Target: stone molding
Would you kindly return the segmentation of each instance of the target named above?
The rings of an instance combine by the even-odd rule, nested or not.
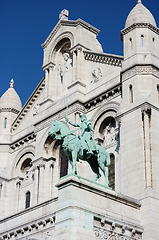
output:
[[[105,101],[107,101],[107,102],[121,95],[122,91],[122,85],[120,84],[102,94],[97,97],[96,97],[93,99],[84,104],[84,105],[87,110],[89,110],[96,107],[96,105]]]
[[[45,85],[45,78],[43,78],[34,91],[28,100],[19,114],[13,123],[11,127],[11,132],[14,133],[16,129],[17,129],[21,122],[25,117],[28,112],[32,106],[38,98],[41,93],[44,89]]]
[[[153,75],[158,78],[159,78],[159,69],[151,65],[144,65],[146,66],[141,65],[141,66],[139,65],[137,66],[135,66],[130,69],[127,70],[122,73],[122,81],[124,81],[130,78],[131,78],[136,75]]]
[[[102,105],[100,108],[98,108],[94,115],[92,119],[92,125],[94,126],[99,119],[104,113],[112,111],[116,113],[114,114],[116,114],[120,105],[118,102],[112,101],[111,102],[103,104]]]
[[[157,34],[159,34],[159,28],[158,28],[154,26],[149,23],[135,23],[133,24],[129,27],[122,30],[121,33],[121,39],[123,42],[123,36],[129,32],[135,29],[136,28],[148,28]]]
[[[35,133],[39,132],[40,131],[45,128],[50,126],[52,121],[55,119],[59,121],[65,117],[66,115],[66,109],[61,110],[59,113],[56,114],[56,113],[50,117],[46,120],[45,119],[41,122],[35,125]],[[77,103],[74,104],[68,107],[68,115],[75,112],[84,112],[84,108],[82,104],[77,102]]]
[[[99,63],[111,65],[121,67],[122,65],[122,61],[125,59],[121,56],[109,54],[106,54],[98,53],[87,51],[83,51],[85,60],[90,61],[97,62]]]
[[[141,203],[137,200],[128,196],[126,196],[122,194],[116,192],[104,187],[103,185],[96,183],[95,183],[92,181],[91,181],[79,176],[75,176],[70,174],[65,177],[64,177],[61,179],[60,179],[59,183],[56,184],[56,188],[57,186],[59,190],[67,186],[72,185],[83,189],[86,191],[90,191],[101,196],[107,197],[109,199],[114,200],[117,202],[121,203],[126,204],[126,205],[136,209],[140,209],[141,205]]]
[[[11,112],[17,114],[20,112],[21,111],[19,111],[14,108],[0,108],[0,113],[3,112]]]
[[[34,133],[32,133],[26,136],[22,139],[19,140],[15,142],[10,145],[11,152],[13,152],[20,149],[20,148],[26,146],[24,145],[29,144],[35,141],[36,141],[36,134]]]
[[[55,230],[55,214],[48,216],[44,218],[37,218],[39,219],[33,222],[29,222],[31,223],[21,226],[23,227],[19,226],[19,227],[20,228],[12,229],[8,232],[1,233],[0,238],[1,240],[8,239],[16,237],[17,238],[26,238],[28,235],[30,238],[32,234],[35,234],[43,232],[45,230],[51,229],[50,228]],[[40,229],[41,225],[44,228]]]
[[[51,61],[55,59],[52,59],[53,54],[56,46],[58,43],[59,42],[63,39],[66,38],[70,39],[71,43],[71,46],[75,45],[74,44],[74,37],[72,33],[68,31],[61,33],[54,41],[52,46],[51,49],[50,53],[49,54],[48,61]],[[50,38],[49,42],[53,39],[51,38]],[[42,46],[43,48],[43,45]]]
[[[49,44],[58,31],[62,26],[67,26],[76,27],[80,26],[96,34],[96,36],[99,32],[100,31],[96,28],[92,26],[84,21],[80,19],[78,19],[74,21],[72,20],[60,20],[50,34],[43,44],[41,46],[44,48],[46,48]]]
[[[117,121],[121,123],[121,118],[126,115],[132,112],[138,110],[136,109],[141,109],[141,111],[145,109],[153,109],[157,111],[159,111],[159,108],[147,102],[145,102],[141,104],[137,106],[136,106],[133,108],[132,108],[125,112],[121,114],[117,115],[116,120]]]

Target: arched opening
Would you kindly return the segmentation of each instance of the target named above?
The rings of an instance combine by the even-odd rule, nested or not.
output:
[[[131,84],[129,87],[129,102],[132,103],[133,103],[133,88]]]
[[[27,158],[26,161],[25,159],[21,166],[21,171],[24,172],[28,170],[32,165],[32,163],[30,162],[32,162],[31,158]]]
[[[108,172],[109,186],[110,188],[111,186],[112,190],[115,190],[115,157],[113,153],[111,153],[110,156],[110,166],[108,168]]]
[[[31,195],[30,191],[28,191],[26,192],[26,196],[25,200],[26,198],[25,204],[25,208],[29,208],[30,206]]]

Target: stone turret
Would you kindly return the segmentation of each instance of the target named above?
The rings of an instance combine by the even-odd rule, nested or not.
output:
[[[18,94],[17,93],[14,88],[14,83],[13,78],[10,83],[10,88],[4,93],[0,99],[0,128],[1,134],[9,134],[10,132],[11,125],[22,108],[22,104]]]

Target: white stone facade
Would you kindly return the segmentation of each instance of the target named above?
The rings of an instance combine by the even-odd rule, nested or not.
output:
[[[68,10],[63,10],[59,16],[59,21],[42,46],[44,50],[43,68],[45,75],[24,106],[22,108],[20,99],[14,89],[14,83],[12,79],[9,88],[0,99],[0,215],[0,239],[31,239],[64,240],[69,239],[76,240],[103,239],[130,240],[134,239],[159,240],[159,232],[158,228],[159,220],[159,178],[158,174],[159,166],[158,156],[159,152],[159,43],[159,30],[152,15],[146,7],[138,0],[136,5],[128,16],[125,26],[121,33],[124,49],[124,56],[103,53],[102,47],[96,38],[99,30],[80,19],[73,21],[68,19]],[[103,176],[98,180],[98,184],[91,182],[95,177],[88,164],[80,160],[77,164],[78,177],[70,175],[71,169],[64,154],[61,149],[61,141],[53,141],[47,134],[54,119],[65,122],[66,113],[70,121],[76,123],[80,122],[80,113],[85,113],[94,128],[94,139],[110,154],[112,166],[107,169],[113,190],[108,189],[103,186],[105,180]],[[78,129],[75,134],[81,135]],[[69,126],[72,131],[75,127]]]

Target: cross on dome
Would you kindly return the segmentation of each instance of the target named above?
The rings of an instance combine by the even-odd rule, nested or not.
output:
[[[10,84],[10,88],[13,88],[14,86],[14,81],[15,80],[11,79]]]
[[[137,4],[139,3],[143,3],[142,2],[141,0],[137,0]]]

